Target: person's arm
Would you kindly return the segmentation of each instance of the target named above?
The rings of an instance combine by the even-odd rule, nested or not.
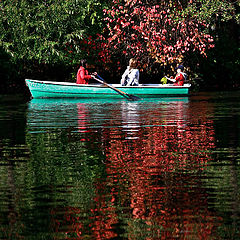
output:
[[[81,79],[80,78],[80,68],[77,73],[77,79],[76,83],[79,84],[80,84]]]
[[[172,78],[167,78],[169,77],[165,76],[167,79],[168,80],[174,82],[176,82],[176,79]]]
[[[135,84],[138,85],[139,85],[139,78],[140,74],[138,69],[137,69],[135,77]]]
[[[139,82],[140,74],[140,73],[138,69],[137,70],[137,79]]]
[[[90,74],[89,76],[87,70],[83,69],[80,71],[80,75],[82,79],[87,80],[91,79],[92,77]]]
[[[125,79],[128,73],[128,67],[123,74],[121,78],[121,84],[123,87],[125,80]]]

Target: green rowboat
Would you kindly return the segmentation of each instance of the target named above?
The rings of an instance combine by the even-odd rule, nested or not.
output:
[[[124,97],[113,89],[103,84],[80,84],[65,82],[57,82],[36,80],[26,79],[25,81],[30,91],[33,98],[122,98]],[[172,84],[141,84],[138,86],[122,86],[119,84],[108,84],[111,86],[128,94],[137,96],[141,98],[153,98],[165,96],[175,96],[188,95],[191,84],[185,84],[182,86],[175,86]]]

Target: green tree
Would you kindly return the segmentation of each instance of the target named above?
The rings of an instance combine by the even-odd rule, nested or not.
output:
[[[216,0],[212,1],[206,0],[200,1],[192,1],[185,10],[185,15],[195,15],[199,19],[206,22],[210,26],[207,30],[214,38],[215,49],[214,48],[207,52],[207,58],[202,58],[196,54],[189,53],[185,58],[187,65],[191,67],[192,73],[192,78],[196,79],[195,83],[201,87],[209,89],[209,87],[216,89],[222,88],[227,89],[235,89],[240,87],[238,79],[240,78],[240,74],[238,70],[240,66],[240,57],[239,38],[240,30],[239,32],[240,16],[240,1],[224,1]]]
[[[1,27],[1,44],[7,52],[16,58],[23,59],[36,60],[42,63],[55,63],[64,62],[65,64],[76,63],[84,54],[81,50],[81,45],[78,44],[80,40],[84,39],[90,32],[93,33],[99,30],[99,23],[101,8],[101,4],[95,0],[86,1],[82,0],[56,1],[51,0],[47,1],[31,1],[26,0],[22,1],[4,1],[1,5],[2,10]],[[75,54],[68,54],[72,52]]]
[[[45,1],[31,0],[25,0],[21,1],[0,1],[1,14],[0,27],[0,47],[11,57],[11,61],[17,65],[18,75],[22,75],[27,73],[36,76],[46,73],[50,73],[55,65],[55,75],[58,70],[62,72],[62,66],[65,70],[77,64],[81,58],[86,57],[86,53],[82,49],[81,41],[91,34],[94,35],[101,30],[101,15],[104,4],[100,4],[100,0],[71,0],[67,1],[61,0],[55,1],[51,0]]]

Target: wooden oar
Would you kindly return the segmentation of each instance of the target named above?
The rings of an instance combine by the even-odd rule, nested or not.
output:
[[[129,100],[136,101],[134,100],[139,100],[140,98],[134,95],[125,93],[126,92],[121,91],[121,90],[114,87],[105,82],[104,79],[102,79],[98,74],[97,76],[99,77],[97,78],[94,76],[92,76],[92,78],[108,87],[112,89],[124,97]]]

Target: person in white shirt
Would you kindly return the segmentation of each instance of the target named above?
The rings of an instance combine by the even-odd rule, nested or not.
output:
[[[123,74],[121,80],[121,85],[124,86],[138,86],[139,84],[139,70],[137,68],[137,60],[133,58],[131,58],[129,62],[129,65]]]

